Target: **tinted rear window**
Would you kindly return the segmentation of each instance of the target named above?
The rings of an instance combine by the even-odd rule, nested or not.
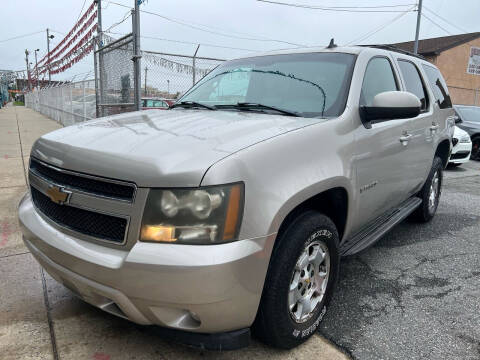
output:
[[[439,70],[431,66],[423,64],[422,65],[427,75],[428,80],[431,87],[433,91],[435,97],[441,109],[448,108],[452,108],[452,103],[449,95],[447,86]]]

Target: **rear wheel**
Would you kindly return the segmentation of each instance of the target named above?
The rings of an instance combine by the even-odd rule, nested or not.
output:
[[[278,238],[279,244],[273,253],[262,296],[260,307],[253,328],[255,334],[263,341],[273,346],[287,349],[292,348],[306,341],[316,330],[325,313],[337,279],[339,266],[338,237],[337,229],[332,221],[326,216],[314,211],[308,211],[300,216],[290,224],[286,231]]]
[[[435,157],[428,177],[422,189],[418,195],[422,200],[421,204],[412,214],[411,219],[421,222],[428,222],[433,218],[436,212],[440,198],[443,179],[443,162],[439,157]]]
[[[472,149],[470,159],[475,160],[480,160],[480,136],[477,136],[472,139]]]

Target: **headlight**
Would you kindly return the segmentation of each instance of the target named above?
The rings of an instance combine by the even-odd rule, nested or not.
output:
[[[468,136],[463,136],[460,140],[461,143],[470,143],[471,141],[470,137]]]
[[[237,184],[191,189],[151,189],[146,204],[142,221],[140,240],[151,242],[163,242],[183,244],[218,244],[237,240],[243,211],[244,191],[244,184]]]

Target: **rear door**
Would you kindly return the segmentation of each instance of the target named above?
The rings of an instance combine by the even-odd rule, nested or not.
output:
[[[353,226],[354,231],[407,199],[407,184],[409,180],[409,169],[406,154],[407,148],[400,140],[406,130],[407,120],[392,120],[387,119],[375,121],[371,124],[371,128],[367,128],[362,125],[356,131],[356,150],[355,165],[357,176],[357,189],[359,190],[357,206],[357,212]],[[372,104],[374,96],[382,92],[400,90],[400,83],[391,59],[386,56],[376,56],[370,59],[366,68],[359,102],[359,106]]]
[[[406,154],[408,161],[409,182],[407,186],[409,195],[416,193],[422,187],[431,168],[435,150],[434,145],[438,136],[440,125],[438,119],[435,118],[432,104],[427,87],[427,82],[423,77],[420,68],[412,61],[406,58],[398,57],[397,62],[403,82],[403,90],[411,93],[417,96],[421,102],[421,110],[418,116],[408,120],[406,131],[410,139],[406,148]]]

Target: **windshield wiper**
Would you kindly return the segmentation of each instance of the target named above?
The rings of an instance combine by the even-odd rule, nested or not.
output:
[[[237,102],[239,103],[228,105],[217,105],[217,107],[230,107],[239,109],[252,110],[270,110],[275,111],[282,114],[290,116],[298,117],[302,116],[297,112],[287,110],[276,107],[263,104],[259,103],[243,102]]]
[[[216,107],[193,101],[181,101],[183,102],[173,104],[170,108],[181,107],[189,108],[193,108],[197,107],[204,108],[210,110],[217,110]]]

